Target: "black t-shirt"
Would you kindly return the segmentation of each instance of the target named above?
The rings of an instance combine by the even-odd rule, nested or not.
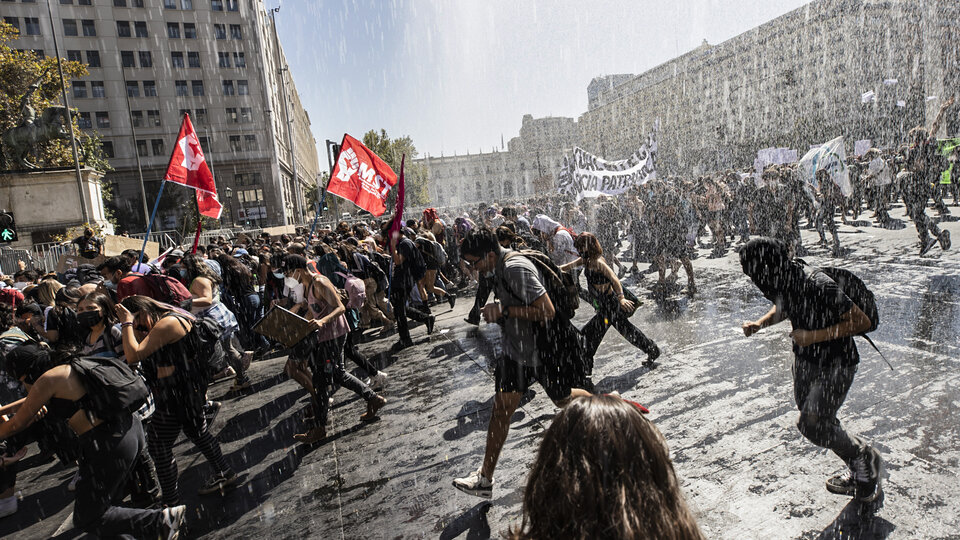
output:
[[[412,288],[415,284],[415,280],[412,272],[413,262],[417,256],[415,244],[409,238],[403,237],[399,241],[396,248],[398,253],[403,258],[403,263],[395,266],[394,273],[394,279],[402,288]]]
[[[90,259],[94,258],[99,254],[99,250],[102,244],[98,238],[92,237],[81,236],[72,241],[72,243],[77,245],[81,256]]]
[[[794,329],[817,330],[832,326],[840,322],[842,316],[855,306],[834,281],[824,274],[811,267],[805,267],[802,282],[784,292],[779,307],[791,322]],[[804,347],[793,344],[793,350],[797,359],[815,363],[825,367],[839,363],[845,366],[856,365],[859,361],[859,355],[853,337],[849,336]]]

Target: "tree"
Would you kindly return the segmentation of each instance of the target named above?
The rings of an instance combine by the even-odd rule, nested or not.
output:
[[[28,98],[28,102],[39,115],[48,106],[59,104],[62,93],[56,57],[39,57],[31,51],[15,51],[8,44],[19,37],[19,31],[12,25],[0,22],[0,132],[19,125],[22,118],[20,100],[29,89],[30,85],[39,79],[39,88]],[[112,170],[103,153],[99,140],[99,135],[83,133],[79,128],[76,114],[70,114],[74,132],[77,136],[78,151],[81,164],[103,171]],[[73,166],[74,162],[70,140],[53,140],[40,145],[34,151],[33,163],[41,167]],[[87,74],[86,64],[61,59],[65,84],[69,84],[70,78],[82,77]]]
[[[402,157],[406,155],[406,161],[404,166],[405,188],[405,204],[409,206],[421,206],[429,203],[428,182],[427,168],[421,164],[414,164],[413,160],[417,157],[418,153],[411,137],[407,136],[391,139],[385,130],[381,129],[379,133],[372,129],[363,135],[362,143],[384,160],[399,176]],[[395,206],[396,188],[388,194],[387,205],[388,211]]]

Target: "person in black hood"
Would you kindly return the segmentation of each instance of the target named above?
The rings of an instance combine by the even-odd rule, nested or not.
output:
[[[792,324],[794,393],[800,415],[797,426],[803,436],[818,446],[831,450],[847,464],[851,472],[830,478],[827,482],[828,492],[851,495],[861,502],[869,503],[878,499],[882,492],[880,484],[881,457],[876,450],[845,430],[836,416],[852,384],[860,357],[852,337],[872,326],[869,317],[846,296],[840,287],[824,273],[798,259],[791,258],[786,244],[769,238],[756,238],[744,245],[739,254],[742,268],[773,306],[760,320],[743,322],[742,331],[748,337],[760,330],[788,319]]]

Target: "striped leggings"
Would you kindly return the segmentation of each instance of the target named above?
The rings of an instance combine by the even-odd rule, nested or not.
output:
[[[156,411],[151,418],[147,437],[149,452],[154,462],[162,492],[162,502],[169,506],[179,504],[178,470],[173,454],[173,447],[181,430],[200,451],[219,473],[225,473],[230,471],[217,441],[209,432],[202,410],[202,401],[188,399],[177,402],[170,398],[162,399],[158,396],[156,404]]]

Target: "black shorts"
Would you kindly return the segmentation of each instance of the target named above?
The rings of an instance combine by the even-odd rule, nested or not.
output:
[[[539,382],[551,399],[557,401],[569,397],[572,386],[569,377],[548,376],[548,371],[542,364],[538,367],[523,366],[510,358],[503,356],[498,359],[494,374],[496,393],[507,392],[525,393],[534,382]]]

